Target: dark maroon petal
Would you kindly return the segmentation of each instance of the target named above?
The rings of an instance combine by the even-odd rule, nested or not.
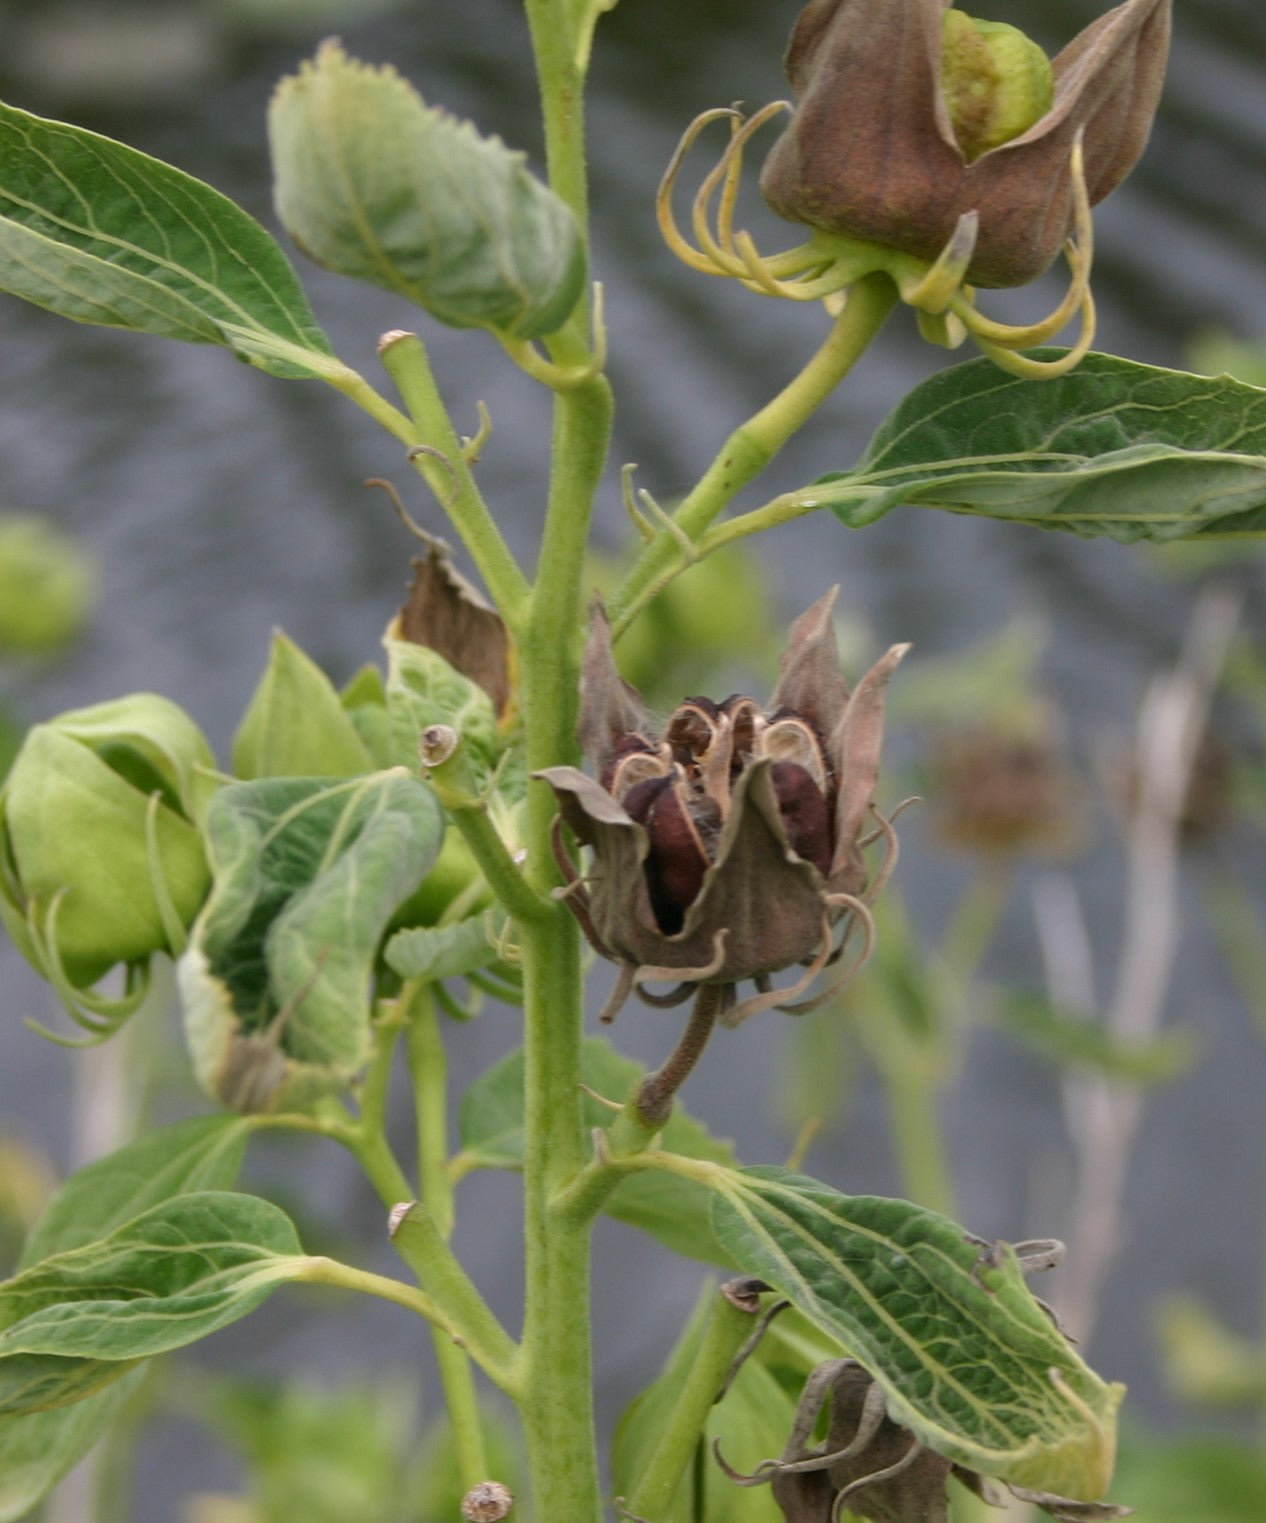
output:
[[[681,785],[659,787],[650,802],[644,822],[652,847],[646,864],[647,880],[652,904],[658,921],[665,934],[673,935],[681,930],[685,913],[700,891],[709,860],[682,793]],[[638,786],[645,789],[655,787],[653,782]]]
[[[830,811],[826,800],[807,770],[795,762],[774,762],[772,769],[772,778],[780,813],[790,846],[801,857],[815,866],[825,876],[830,872],[832,851]]]
[[[686,768],[691,768],[698,758],[709,751],[715,739],[718,715],[717,705],[707,698],[697,697],[685,700],[670,717],[664,733],[665,742],[669,745],[674,760]]]
[[[661,775],[666,772],[665,764],[660,762],[658,748],[641,734],[632,734],[624,737],[618,742],[608,763],[599,774],[600,785],[618,799],[622,799],[635,783],[658,771]]]
[[[731,773],[736,773],[751,760],[756,742],[756,723],[760,713],[760,706],[751,698],[741,695],[731,695],[720,707],[722,714],[729,718],[733,734],[733,748],[731,764]]]
[[[674,779],[666,775],[661,777],[649,778],[638,783],[629,790],[621,801],[627,814],[638,824],[645,825],[655,801],[663,790],[671,785]]]

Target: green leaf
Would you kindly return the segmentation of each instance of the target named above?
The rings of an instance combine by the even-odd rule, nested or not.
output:
[[[1013,521],[1127,542],[1266,532],[1266,391],[1222,377],[1201,377],[1092,353],[1068,376],[1040,381],[1011,378],[983,358],[943,371],[911,392],[878,430],[860,463],[850,472],[830,475],[789,499],[803,507],[829,506],[849,528],[869,524],[903,503]]]
[[[240,779],[310,776],[351,777],[374,770],[374,765],[353,721],[327,676],[293,641],[277,630],[273,636],[268,664],[233,741],[233,770]]]
[[[163,900],[169,903],[182,927],[191,924],[205,898],[209,877],[200,833],[175,805],[175,771],[162,772],[142,733],[131,720],[121,728],[117,744],[92,731],[87,710],[65,717],[74,727],[64,729],[60,719],[35,726],[28,733],[0,794],[0,914],[21,951],[46,978],[57,980],[49,940],[70,983],[84,989],[116,963],[141,963],[156,951],[171,949],[174,937]],[[111,713],[129,707],[134,700],[100,706]],[[137,695],[136,704],[166,704],[150,695]],[[156,886],[150,822],[161,883]],[[191,769],[199,763],[197,748],[187,756]],[[54,937],[49,916],[52,905],[57,905]],[[151,814],[151,796],[157,792],[160,801]],[[194,729],[199,749],[206,745]]]
[[[366,1060],[370,1049],[370,984],[383,936],[397,908],[414,892],[435,859],[443,831],[441,811],[429,789],[400,769],[340,782],[308,778],[267,779],[223,787],[212,802],[206,831],[215,884],[179,966],[187,1032],[199,1080],[215,1098],[242,1112],[301,1107],[348,1084]]]
[[[197,1117],[153,1132],[84,1168],[63,1183],[27,1241],[19,1266],[23,1270],[55,1254],[62,1254],[98,1240],[158,1204],[183,1193],[230,1188],[235,1181],[252,1123],[233,1116]],[[73,1467],[101,1436],[142,1377],[139,1369],[74,1405],[0,1419],[0,1523],[21,1517]]]
[[[49,727],[87,747],[113,770],[145,794],[158,790],[168,805],[194,819],[193,803],[199,774],[216,766],[211,748],[192,718],[174,702],[154,693],[139,693],[60,714],[49,722]]]
[[[97,1240],[165,1200],[196,1191],[228,1189],[235,1183],[253,1123],[238,1117],[215,1115],[189,1119],[150,1133],[78,1171],[60,1186],[26,1243],[18,1268],[24,1269],[53,1254],[60,1254]]]
[[[136,1218],[106,1237],[45,1260],[0,1285],[0,1414],[18,1413],[71,1403],[102,1388],[140,1359],[191,1343],[247,1315],[283,1283],[300,1275],[307,1263],[290,1220],[271,1203],[246,1195],[211,1190],[169,1200]]]
[[[418,763],[418,737],[424,729],[439,724],[450,726],[462,737],[481,775],[488,776],[504,748],[491,699],[483,688],[459,672],[433,649],[408,641],[389,638],[383,641],[388,654],[386,696],[393,741],[393,761],[413,769]]]
[[[377,666],[367,663],[349,681],[339,694],[340,701],[373,761],[375,767],[383,768],[392,765],[391,737],[383,675]]]
[[[88,1452],[102,1436],[144,1376],[142,1370],[133,1370],[101,1391],[70,1406],[0,1418],[0,1523],[15,1523],[26,1515]]]
[[[1040,1054],[1064,1065],[1090,1069],[1108,1077],[1138,1084],[1152,1084],[1170,1081],[1187,1071],[1196,1057],[1196,1043],[1190,1032],[1170,1031],[1147,1041],[1127,1040],[1117,1037],[1096,1022],[1076,1012],[1058,1009],[1040,994],[1018,990],[1004,990],[991,1006],[1000,1024]]]
[[[278,214],[298,246],[320,266],[406,296],[441,320],[457,327],[483,326],[523,339],[552,333],[565,322],[581,293],[585,277],[584,253],[575,220],[565,203],[527,171],[522,154],[425,104],[416,91],[391,68],[372,68],[348,57],[332,40],[279,86],[269,109],[269,127]]]
[[[692,1180],[651,1170],[625,1178],[603,1208],[609,1215],[644,1230],[683,1255],[729,1267],[735,1262],[711,1230],[706,1189]],[[523,1054],[516,1049],[484,1073],[466,1091],[460,1108],[461,1163],[467,1170],[478,1168],[522,1169],[523,1154]],[[582,1076],[587,1088],[613,1101],[622,1102],[644,1072],[639,1064],[618,1054],[605,1040],[589,1037],[582,1049]],[[661,1146],[667,1151],[727,1165],[734,1161],[731,1145],[716,1139],[678,1103],[663,1131]],[[610,1124],[612,1112],[593,1098],[585,1099],[583,1131]]]
[[[386,945],[384,956],[388,966],[402,978],[434,981],[459,976],[488,967],[496,961],[496,952],[490,937],[490,926],[483,913],[448,925],[414,928],[397,932]]]
[[[0,288],[73,320],[223,346],[265,371],[282,377],[328,376],[343,371],[312,314],[292,267],[272,237],[240,207],[207,185],[144,154],[96,134],[0,105]]]
[[[942,1455],[967,1468],[1035,1490],[1088,1500],[1100,1498],[1111,1479],[1115,1446],[1115,1415],[1124,1387],[1106,1385],[1086,1367],[1029,1292],[1010,1247],[997,1244],[996,1266],[985,1261],[978,1243],[948,1219],[906,1202],[869,1197],[846,1197],[811,1179],[778,1169],[759,1168],[714,1173],[713,1219],[718,1238],[744,1272],[764,1278],[864,1365],[885,1393],[889,1415]]]

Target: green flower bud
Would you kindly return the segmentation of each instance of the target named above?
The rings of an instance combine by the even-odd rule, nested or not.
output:
[[[212,755],[198,728],[178,706],[153,694],[141,694],[66,714],[30,730],[0,793],[0,917],[24,955],[49,979],[85,989],[115,964],[139,965],[156,951],[178,951],[183,929],[192,923],[210,883],[199,831],[191,821],[200,770],[214,767]]]
[[[12,515],[0,519],[0,648],[39,652],[61,647],[79,631],[95,602],[96,584],[95,567],[74,542],[34,516]]]
[[[351,717],[329,679],[303,651],[280,631],[274,632],[269,661],[233,742],[233,768],[237,777],[247,780],[266,777],[311,775],[335,777],[356,776],[373,770],[374,763]]]
[[[968,162],[1024,133],[1052,108],[1054,87],[1052,66],[1045,53],[1018,29],[1006,24],[976,19],[957,9],[948,9],[942,17],[941,87],[955,136]]]

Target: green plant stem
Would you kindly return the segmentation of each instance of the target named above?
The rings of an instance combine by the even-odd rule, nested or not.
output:
[[[571,208],[587,249],[588,243],[588,192],[585,143],[584,90],[588,56],[581,44],[585,24],[568,0],[524,0],[537,74],[542,112],[548,177],[551,188]],[[582,345],[587,335],[588,315],[582,299],[570,319],[566,330]]]
[[[449,1329],[451,1336],[460,1336],[437,1302],[424,1291],[410,1286],[399,1280],[359,1269],[324,1256],[310,1256],[300,1261],[301,1266],[291,1277],[294,1282],[335,1286],[375,1296],[411,1310],[431,1322]]]
[[[398,1226],[391,1241],[422,1287],[420,1300],[406,1299],[419,1294],[399,1282],[373,1275],[374,1285],[353,1284],[345,1277],[338,1282],[411,1305],[442,1333],[436,1344],[442,1370],[466,1349],[498,1386],[512,1393],[513,1369],[518,1349],[480,1296],[424,1204],[418,1204]],[[401,1022],[388,1001],[382,1001],[375,1027],[375,1049],[368,1068],[361,1115],[353,1120],[341,1107],[332,1116],[289,1115],[261,1118],[261,1125],[319,1133],[341,1143],[355,1156],[385,1206],[394,1207],[414,1202],[414,1189],[395,1156],[383,1131],[387,1076]],[[451,1213],[451,1191],[441,1151],[441,1208]],[[457,1411],[465,1410],[466,1393],[458,1391]],[[428,1158],[426,1177],[433,1180],[435,1169]],[[397,1286],[402,1295],[393,1295],[381,1287]],[[455,1435],[459,1419],[455,1411],[453,1420]],[[401,1000],[408,1002],[412,989]],[[442,1068],[437,1081],[443,1084]]]
[[[934,1067],[916,1057],[913,1061],[894,1061],[886,1066],[884,1075],[903,1194],[916,1203],[950,1217],[956,1216],[954,1191],[938,1112],[942,1086],[939,1064]]]
[[[404,440],[409,446],[423,445],[435,454],[421,452],[412,456],[412,463],[434,493],[471,556],[511,633],[516,635],[529,587],[477,486],[459,438],[442,399],[423,344],[416,334],[399,332],[380,347],[380,359],[395,383],[408,410]]]
[[[602,1515],[592,1403],[589,1266],[590,1222],[555,1208],[553,1195],[578,1175],[583,1165],[580,1057],[582,991],[577,933],[569,915],[560,907],[548,926],[530,926],[523,933],[525,1043],[524,1184],[525,1206],[525,1296],[520,1385],[523,1396],[521,1411],[537,1514],[576,1523],[595,1523]]]
[[[521,1411],[537,1513],[572,1523],[595,1523],[602,1514],[593,1418],[589,1313],[589,1224],[554,1215],[551,1198],[584,1167],[580,1054],[584,1021],[578,930],[566,909],[551,903],[545,916],[519,924],[524,992],[524,1136],[525,1298],[521,1377],[524,1396]],[[605,462],[611,410],[610,391],[604,378],[598,377],[556,396],[552,477],[538,575],[520,653],[525,757],[529,773],[574,757],[578,697],[580,580],[594,494]],[[525,829],[528,883],[542,891],[558,880],[549,839],[555,804],[549,791],[540,784],[529,790]]]
[[[628,1514],[653,1519],[665,1517],[702,1440],[707,1419],[739,1350],[757,1326],[752,1312],[742,1310],[721,1293],[716,1295],[694,1360],[661,1427],[656,1444],[632,1494],[623,1501]]]
[[[555,398],[553,437],[553,466],[547,510],[525,638],[520,654],[527,745],[535,748],[527,758],[529,770],[571,760],[576,754],[575,728],[578,708],[582,582],[593,503],[607,459],[613,407],[612,393],[605,377],[597,376]],[[550,790],[539,786],[530,796],[532,841],[546,849],[544,856],[530,850],[529,859],[537,868],[546,861],[548,882],[556,881],[552,852],[548,850],[548,825],[556,809]]]
[[[487,1305],[454,1254],[424,1205],[416,1202],[396,1220],[392,1240],[393,1246],[418,1279],[420,1287],[440,1312],[435,1324],[445,1330],[459,1347],[465,1349],[496,1385],[517,1400],[520,1394],[516,1373],[519,1349]]]
[[[1000,919],[1006,907],[1012,876],[1009,863],[995,860],[982,861],[979,870],[960,896],[940,942],[939,959],[941,967],[957,985],[951,996],[960,1004],[996,934]]]
[[[417,1136],[419,1196],[439,1231],[446,1239],[451,1233],[454,1218],[452,1189],[447,1168],[447,1066],[439,1010],[428,986],[422,983],[410,991],[407,1048],[414,1095]],[[433,1328],[435,1353],[450,1422],[460,1479],[464,1493],[490,1476],[477,1395],[469,1355],[438,1328]]]
[[[550,901],[527,882],[522,871],[507,849],[490,817],[487,798],[479,793],[465,742],[459,737],[450,754],[438,762],[424,756],[428,780],[462,836],[489,886],[509,915],[520,923],[536,920],[550,913]]]
[[[589,1224],[555,1212],[552,1197],[584,1167],[580,1067],[583,1006],[579,940],[574,921],[560,905],[551,904],[547,915],[520,925],[524,990],[524,1165],[525,1299],[519,1378],[520,1408],[537,1516],[572,1523],[598,1523],[602,1513],[593,1416],[589,1305]],[[582,569],[594,499],[608,450],[612,402],[606,377],[598,373],[555,393],[550,487],[537,574],[519,647],[525,761],[530,772],[574,758],[579,664],[579,607]],[[581,20],[567,0],[524,0],[540,89],[550,187],[572,208],[583,240],[588,243]],[[525,825],[528,882],[543,892],[557,881],[549,839],[555,804],[547,788],[529,789]],[[588,351],[588,310],[583,298],[548,347],[554,362],[579,362]]]
[[[646,603],[689,562],[681,539],[698,547],[702,536],[737,493],[756,477],[837,386],[876,335],[897,300],[897,290],[885,274],[864,276],[851,290],[844,309],[816,354],[779,395],[733,432],[700,481],[684,499],[673,516],[674,530],[662,529],[647,546],[610,604],[613,630],[618,636]]]

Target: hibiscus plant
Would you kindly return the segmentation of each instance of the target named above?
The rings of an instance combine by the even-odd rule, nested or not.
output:
[[[465,1519],[831,1520],[917,1523],[1014,1495],[1060,1519],[1107,1519],[1121,1388],[1095,1374],[1027,1283],[1056,1246],[982,1241],[944,1215],[770,1166],[743,1167],[682,1110],[681,1089],[715,1031],[783,1009],[823,1021],[843,984],[864,989],[878,899],[897,865],[897,803],[881,772],[885,694],[907,649],[898,642],[865,673],[841,669],[828,591],[792,625],[772,696],[688,697],[660,724],[617,670],[619,639],[681,573],[723,546],[824,509],[850,528],[920,505],[1128,541],[1258,534],[1266,523],[1266,392],[1093,354],[1092,211],[1143,153],[1165,73],[1171,0],[1129,0],[1105,12],[1051,60],[1018,31],[930,0],[809,0],[786,55],[793,99],[751,113],[718,107],[688,126],[657,198],[663,236],[694,273],[733,278],[752,294],[818,303],[824,336],[795,378],[721,442],[712,464],[671,511],[624,480],[642,549],[620,584],[596,600],[585,570],[591,511],[606,470],[611,411],[602,287],[589,266],[583,90],[596,28],[614,0],[524,0],[544,115],[546,170],[424,101],[398,72],[325,45],[277,88],[269,119],[277,218],[303,257],[391,292],[405,317],[482,330],[550,396],[555,422],[534,567],[515,557],[478,477],[484,430],[464,438],[447,411],[422,335],[402,326],[380,338],[381,383],[335,355],[280,244],[238,206],[179,170],[85,130],[0,105],[0,288],[70,319],[215,345],[278,379],[323,381],[368,413],[432,495],[456,548],[429,536],[408,603],[387,629],[385,669],[369,665],[342,691],[280,634],[224,767],[177,704],[149,693],[113,698],[33,727],[0,793],[0,919],[91,1042],[109,1040],[144,999],[155,958],[175,960],[187,1050],[211,1111],[145,1135],[62,1185],[0,1297],[0,1518],[22,1517],[108,1429],[151,1359],[241,1319],[287,1283],[379,1296],[431,1326]],[[595,1441],[588,1280],[591,1230],[608,1211],[721,1271],[657,1381],[631,1407],[608,1458]],[[983,351],[913,390],[852,466],[750,507],[739,496],[836,387],[903,303],[931,342]],[[268,1128],[332,1139],[359,1162],[400,1262],[398,1277],[306,1251],[280,1206],[235,1188],[245,1148]],[[458,1180],[472,1166],[521,1172],[523,1316],[506,1327],[451,1246]],[[466,1095],[454,1152],[443,1058],[473,998],[487,993],[522,1007],[522,1042]],[[680,1040],[645,1074],[592,1032],[630,999],[682,1010]],[[781,252],[762,249],[740,223],[745,161],[769,135],[761,191],[804,235]],[[1069,278],[1054,311],[1020,327],[987,316],[990,289],[1025,284],[1064,256]],[[485,1383],[518,1409],[527,1479],[503,1473],[483,1421]],[[386,1133],[388,1087],[405,1070],[417,1113],[415,1158],[398,1157]],[[705,142],[715,146],[684,217],[679,206]],[[585,1001],[589,948],[609,981]]]

